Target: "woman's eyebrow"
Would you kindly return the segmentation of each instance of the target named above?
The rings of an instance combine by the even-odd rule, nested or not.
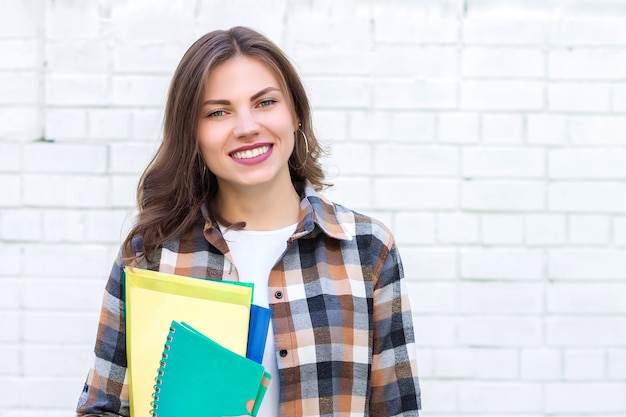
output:
[[[215,99],[217,100],[213,100],[209,99],[211,100],[206,100],[203,102],[203,106],[210,105],[208,104],[221,105],[229,105],[232,103],[228,100],[221,100]]]
[[[276,87],[270,86],[271,87],[267,87],[261,90],[252,96],[251,95],[250,101],[253,101],[257,99],[267,93],[274,90],[279,91],[280,91],[280,89]]]
[[[280,89],[276,87],[271,86],[263,89],[251,96],[250,101],[254,101],[265,94],[271,91],[280,91]],[[203,106],[212,104],[213,105],[229,105],[232,103],[228,100],[220,99],[211,99],[203,101]]]

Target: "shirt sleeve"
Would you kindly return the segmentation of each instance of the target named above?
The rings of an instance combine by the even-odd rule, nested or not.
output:
[[[372,244],[374,288],[374,333],[371,383],[370,416],[417,416],[421,407],[421,394],[417,375],[416,350],[410,304],[399,253],[390,233],[383,239]]]
[[[124,264],[120,252],[114,264],[105,289],[102,305],[94,353],[94,360],[78,402],[77,409],[77,416],[125,416],[130,417],[128,392],[124,308],[123,279]]]

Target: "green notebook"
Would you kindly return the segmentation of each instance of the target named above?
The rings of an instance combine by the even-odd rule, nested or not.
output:
[[[155,385],[153,408],[153,416],[162,417],[218,417],[247,415],[256,416],[272,376],[264,371],[263,366],[224,347],[183,322],[172,321]]]

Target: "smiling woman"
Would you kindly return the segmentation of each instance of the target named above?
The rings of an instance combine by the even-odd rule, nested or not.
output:
[[[165,114],[163,142],[142,176],[138,188],[139,219],[125,241],[111,272],[104,297],[94,361],[78,403],[77,415],[129,416],[123,278],[126,265],[198,278],[254,282],[254,303],[271,309],[272,315],[263,364],[274,377],[259,411],[258,416],[417,416],[421,405],[411,313],[400,257],[391,233],[382,223],[329,201],[319,193],[326,186],[319,160],[322,151],[312,129],[309,101],[296,71],[279,48],[259,33],[238,26],[227,31],[214,31],[197,40],[182,58],[171,83]],[[212,416],[211,410],[198,410],[198,416]]]
[[[296,132],[299,124],[292,105],[277,76],[267,65],[256,59],[245,56],[237,56],[219,65],[209,76],[205,88],[203,114],[198,123],[197,140],[208,169],[216,176],[219,191],[216,200],[223,218],[229,225],[245,218],[247,226],[255,230],[269,230],[286,226],[297,222],[299,211],[299,196],[292,184],[288,161],[293,152]]]

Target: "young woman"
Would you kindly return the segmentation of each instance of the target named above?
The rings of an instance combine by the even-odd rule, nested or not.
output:
[[[417,416],[420,402],[411,314],[400,258],[391,233],[384,225],[368,217],[332,203],[317,193],[326,185],[318,159],[322,151],[313,132],[308,99],[296,71],[279,48],[259,33],[237,26],[227,31],[214,31],[197,40],[184,55],[174,75],[166,103],[163,142],[141,178],[138,188],[139,216],[114,265],[105,292],[95,350],[95,360],[78,403],[78,415],[129,416],[122,276],[125,265],[200,278],[255,282],[255,303],[272,308],[272,320],[263,364],[273,377],[259,416]]]

